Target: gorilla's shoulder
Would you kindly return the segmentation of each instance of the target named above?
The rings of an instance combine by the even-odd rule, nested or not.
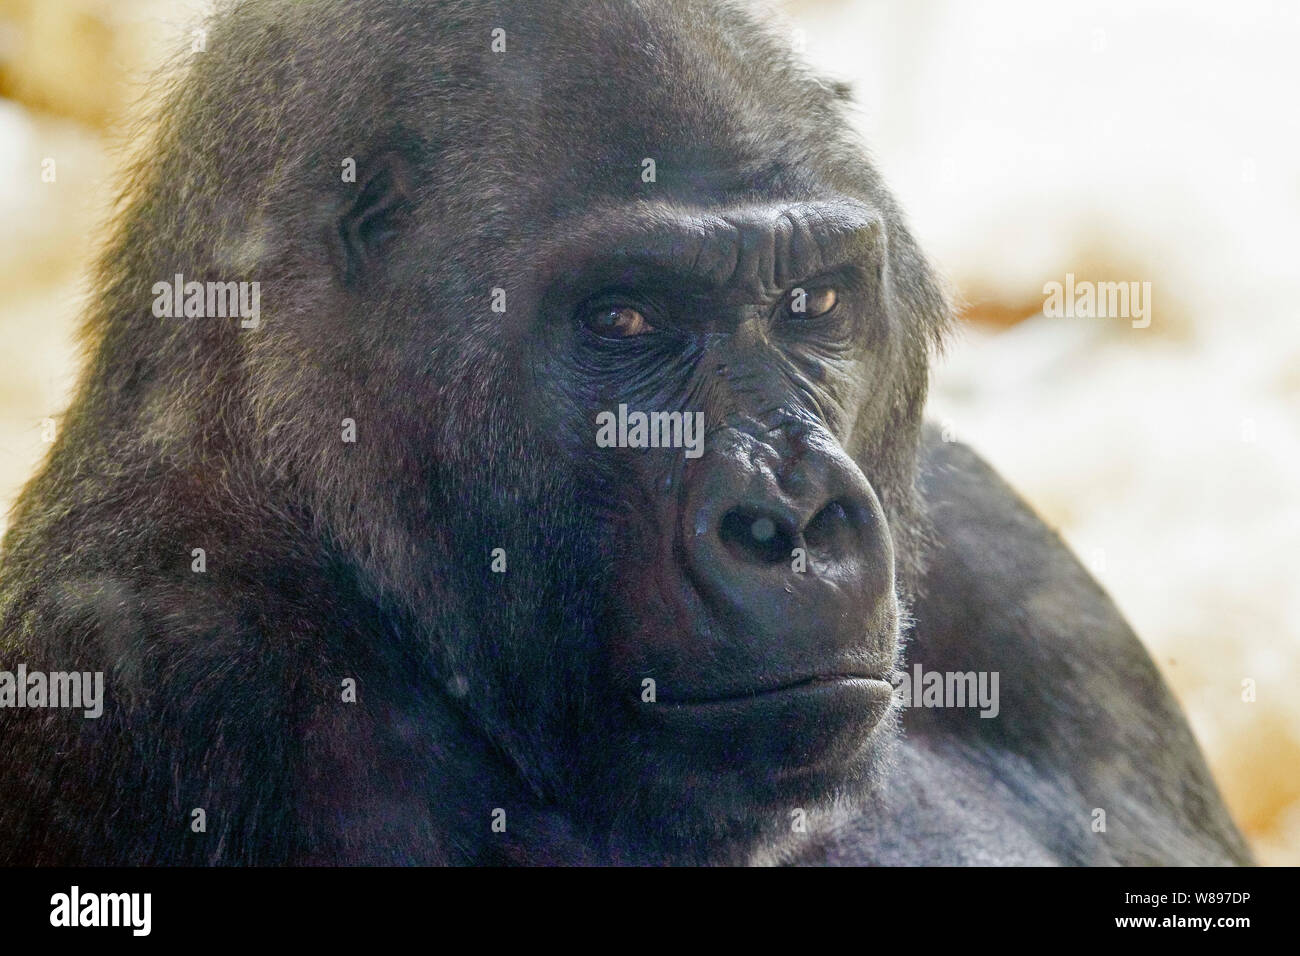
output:
[[[993,759],[1003,771],[1000,782],[1017,791],[1029,810],[1043,798],[1056,805],[1070,794],[1076,809],[1064,815],[1083,842],[1065,857],[1092,856],[1087,846],[1100,840],[1106,855],[1123,864],[1164,860],[1243,861],[1249,857],[1228,817],[1189,727],[1149,654],[1117,607],[1059,537],[974,450],[964,444],[943,440],[937,427],[924,428],[918,485],[932,526],[932,538],[904,666],[929,671],[998,673],[1000,702],[998,716],[984,720],[971,710],[908,708],[902,722],[908,746],[958,748],[978,763]],[[1060,809],[1049,842],[1076,840],[1062,831]],[[1099,809],[1106,812],[1107,831],[1094,832],[1090,824]]]

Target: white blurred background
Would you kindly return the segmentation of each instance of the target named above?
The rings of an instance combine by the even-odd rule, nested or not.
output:
[[[1300,427],[1300,5],[1282,0],[1045,3],[1017,0],[775,0],[812,64],[855,85],[862,137],[910,216],[915,233],[959,296],[965,321],[935,376],[931,415],[983,453],[1071,543],[1135,625],[1184,705],[1228,801],[1263,863],[1300,863]],[[83,306],[84,274],[125,149],[123,119],[146,90],[146,74],[164,57],[189,51],[206,3],[200,0],[0,0],[0,422],[0,506],[9,503],[48,446],[41,437],[65,405],[77,370],[73,328]],[[1043,318],[1044,286],[1069,274],[1080,280],[1151,283],[1151,325],[1140,330],[1125,319]],[[42,182],[42,160],[56,159],[56,180]],[[1255,681],[1257,700],[1241,700],[1245,679]]]

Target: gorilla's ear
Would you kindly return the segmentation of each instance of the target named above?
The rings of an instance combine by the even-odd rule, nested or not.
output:
[[[411,198],[409,162],[398,152],[388,152],[367,161],[354,187],[353,199],[344,210],[337,223],[338,249],[337,259],[342,282],[351,285],[364,280],[380,263],[385,249],[397,233],[399,218]]]

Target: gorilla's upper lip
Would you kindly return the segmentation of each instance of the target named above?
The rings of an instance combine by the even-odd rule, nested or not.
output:
[[[773,697],[788,693],[807,690],[814,690],[823,686],[861,684],[865,686],[884,684],[893,688],[887,677],[877,673],[846,672],[842,673],[824,673],[792,679],[713,694],[672,697],[660,697],[661,704],[683,707],[695,707],[716,704],[727,704]]]

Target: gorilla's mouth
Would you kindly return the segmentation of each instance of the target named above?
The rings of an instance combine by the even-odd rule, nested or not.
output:
[[[830,670],[811,676],[789,677],[778,682],[756,681],[748,690],[727,689],[696,695],[667,698],[639,707],[640,718],[663,734],[661,745],[707,762],[712,766],[759,774],[769,779],[820,772],[851,773],[893,703],[893,685],[870,667],[871,673]]]
[[[890,695],[894,689],[889,681],[879,676],[856,674],[825,674],[790,681],[772,686],[764,686],[738,692],[696,697],[669,698],[661,700],[662,705],[679,708],[711,708],[763,703],[769,700],[834,693],[857,695],[872,699]]]

